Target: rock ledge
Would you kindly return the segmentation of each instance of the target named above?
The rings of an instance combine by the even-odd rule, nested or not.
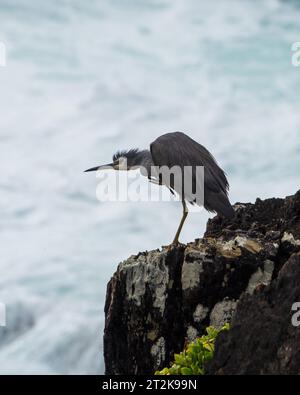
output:
[[[293,196],[282,199],[257,200],[254,204],[235,204],[235,218],[230,221],[217,216],[208,222],[206,233],[203,238],[168,252],[164,249],[140,253],[122,262],[108,284],[105,311],[104,351],[106,374],[151,374],[156,370],[168,365],[172,359],[174,353],[182,350],[185,343],[203,334],[208,325],[220,326],[231,320],[231,329],[221,334],[217,342],[214,360],[207,367],[208,374],[287,373],[300,373],[300,329],[291,325],[292,303],[300,301],[300,214],[300,191]]]

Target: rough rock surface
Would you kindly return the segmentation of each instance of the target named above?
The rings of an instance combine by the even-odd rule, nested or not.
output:
[[[300,329],[291,325],[291,305],[300,300],[300,258],[300,190],[296,195],[282,199],[257,200],[254,204],[235,204],[235,218],[230,221],[217,216],[208,222],[207,230],[203,238],[187,245],[176,248],[169,252],[165,249],[141,253],[122,262],[108,284],[105,311],[104,355],[107,374],[146,374],[168,365],[172,359],[174,353],[182,350],[185,343],[204,333],[206,327],[211,324],[217,327],[232,320],[230,331],[222,334],[218,340],[214,359],[207,368],[209,374],[278,373],[300,373]]]

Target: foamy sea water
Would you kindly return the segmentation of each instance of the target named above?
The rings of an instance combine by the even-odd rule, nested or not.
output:
[[[293,194],[299,187],[300,143],[300,69],[291,65],[291,44],[300,40],[300,3],[296,1],[221,0],[215,1],[148,0],[74,1],[0,0],[0,39],[7,47],[7,66],[0,68],[0,163],[1,167],[0,188],[0,301],[7,306],[7,327],[0,327],[0,373],[103,373],[102,348],[103,312],[107,282],[121,260],[139,251],[153,249],[172,241],[181,213],[180,203],[103,203],[96,200],[97,179],[91,174],[83,174],[83,169],[110,161],[113,153],[120,148],[146,147],[161,133],[178,130],[184,131],[211,150],[227,173],[231,186],[230,201],[254,201],[257,196],[261,198]],[[182,241],[190,241],[203,234],[208,213],[191,213],[182,234]]]

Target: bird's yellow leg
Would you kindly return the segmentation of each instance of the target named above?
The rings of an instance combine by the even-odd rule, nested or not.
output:
[[[183,210],[183,214],[178,228],[173,241],[168,247],[168,251],[169,251],[175,246],[182,243],[179,243],[179,237],[183,226],[185,221],[188,214],[188,213],[185,201],[183,200],[182,199]]]

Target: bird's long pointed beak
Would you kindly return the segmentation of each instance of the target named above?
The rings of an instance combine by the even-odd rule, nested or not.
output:
[[[103,165],[90,168],[84,171],[84,172],[88,172],[102,170],[109,169],[113,169],[113,163],[108,164],[104,165]]]

